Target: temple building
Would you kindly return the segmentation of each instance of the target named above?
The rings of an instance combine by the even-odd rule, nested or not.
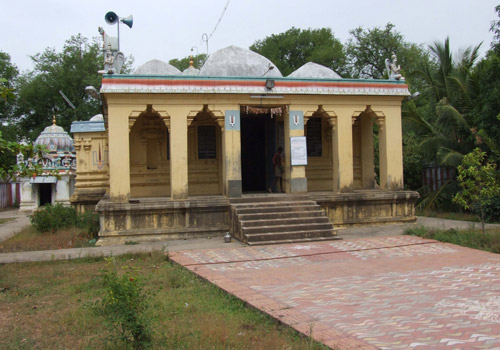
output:
[[[31,159],[24,160],[22,153],[17,156],[17,163],[24,163],[28,167],[34,164],[41,165],[43,170],[41,175],[30,177],[23,177],[18,180],[21,182],[21,196],[20,209],[24,211],[32,211],[46,204],[55,204],[70,205],[70,198],[74,190],[75,182],[76,154],[73,145],[73,140],[63,128],[57,125],[54,116],[53,124],[45,128],[35,141],[33,146],[44,145],[48,151],[42,154],[37,154]]]
[[[101,219],[100,244],[222,234],[229,231],[235,237],[249,244],[335,239],[336,228],[352,225],[414,221],[414,207],[418,193],[404,190],[403,179],[401,102],[410,93],[404,80],[343,79],[331,69],[314,63],[307,63],[285,78],[270,60],[252,51],[231,46],[211,54],[199,71],[192,66],[183,72],[164,62],[153,60],[142,65],[132,74],[104,74],[100,92],[103,108],[103,121],[73,123],[77,163],[77,181],[72,203],[83,208],[94,206]],[[267,192],[276,177],[272,158],[278,147],[283,147],[283,194]],[[277,192],[279,185],[271,190]]]

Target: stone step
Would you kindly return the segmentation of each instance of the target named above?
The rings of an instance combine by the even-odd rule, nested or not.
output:
[[[267,209],[293,207],[293,208],[308,207],[312,207],[321,208],[318,204],[312,201],[300,201],[298,202],[276,202],[260,203],[262,202],[248,204],[234,205],[233,204],[233,208],[239,212],[246,209],[259,209],[261,208],[267,210]]]
[[[261,211],[254,213],[242,214],[238,214],[239,221],[263,220],[270,219],[277,219],[286,220],[292,218],[318,217],[324,216],[323,211],[319,210],[313,210],[307,211],[289,211],[277,212]]]
[[[304,238],[292,239],[276,240],[260,241],[248,242],[246,243],[250,246],[268,245],[277,244],[287,244],[300,243],[315,242],[326,241],[337,240],[341,240],[342,238],[335,236],[331,236],[333,237],[326,237]]]
[[[267,226],[251,227],[242,227],[241,231],[243,235],[254,234],[268,233],[285,232],[302,231],[306,232],[320,230],[333,230],[333,224],[329,223],[321,223],[303,224],[287,225],[289,224]],[[284,221],[285,224],[288,221]]]
[[[261,203],[268,202],[299,201],[304,201],[304,200],[308,201],[311,199],[306,195],[300,195],[278,194],[268,194],[270,195],[265,195],[245,196],[237,198],[231,198],[230,203],[234,205],[260,202]]]
[[[286,219],[286,221],[281,218],[274,218],[275,215],[273,215],[273,218],[254,220],[240,220],[241,229],[242,228],[259,227],[264,226],[268,226],[283,225],[285,222],[287,225],[304,224],[312,224],[316,223],[329,224],[330,222],[326,216],[318,216],[296,217],[296,216]]]
[[[248,234],[244,235],[246,239],[247,243],[265,242],[269,242],[276,241],[274,242],[282,241],[280,242],[291,240],[298,241],[296,240],[327,239],[336,239],[336,232],[330,229],[325,229],[323,230],[310,230],[288,231],[276,232],[270,233]]]

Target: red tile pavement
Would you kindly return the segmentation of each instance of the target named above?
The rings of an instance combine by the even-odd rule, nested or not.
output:
[[[352,349],[500,349],[500,255],[488,253],[410,236],[390,236],[344,241],[187,251],[170,253],[170,258],[223,289],[286,324],[307,335],[312,332],[313,338],[333,348]]]

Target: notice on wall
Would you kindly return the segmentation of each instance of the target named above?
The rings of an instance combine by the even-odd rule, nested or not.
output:
[[[291,151],[291,166],[300,165],[307,165],[307,155],[306,136],[300,136],[298,137],[290,137]]]

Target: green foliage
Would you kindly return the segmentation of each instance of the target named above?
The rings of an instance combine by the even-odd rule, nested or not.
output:
[[[403,163],[405,186],[410,189],[415,190],[419,189],[422,184],[422,156],[419,146],[420,142],[416,133],[412,132],[408,132],[403,135]]]
[[[43,233],[48,232],[52,233],[58,230],[71,227],[75,227],[77,225],[78,221],[77,213],[73,207],[67,207],[60,204],[54,205],[46,205],[40,209],[36,210],[30,218],[31,223],[38,231]]]
[[[77,215],[77,221],[76,225],[86,233],[90,237],[97,238],[100,229],[99,214],[89,211],[85,211],[84,213]]]
[[[107,269],[102,270],[101,275],[105,289],[101,300],[95,303],[92,309],[98,315],[102,316],[105,320],[105,324],[112,333],[117,333],[120,340],[133,349],[147,349],[151,348],[152,333],[151,326],[151,320],[148,314],[149,302],[149,297],[144,293],[142,280],[127,271],[122,274],[118,273],[113,258],[107,259]],[[123,267],[128,270],[127,266]]]
[[[390,58],[394,52],[397,54],[398,62],[403,68],[402,72],[405,77],[405,71],[411,70],[418,62],[427,60],[427,53],[423,48],[415,44],[405,42],[403,35],[395,30],[393,24],[387,23],[384,28],[377,28],[365,29],[361,27],[356,28],[350,31],[350,37],[346,46],[346,52],[352,76],[358,78],[388,78],[386,70],[385,59]]]
[[[0,52],[0,121],[3,122],[7,120],[13,116],[13,102],[16,98],[15,91],[15,86],[18,74],[17,67],[10,62],[10,55],[1,51]]]
[[[453,229],[445,230],[435,229],[423,227],[414,227],[406,230],[404,234],[412,235],[454,244],[466,247],[488,251],[499,254],[500,252],[500,234],[499,230],[488,232],[485,234],[479,234],[475,229],[457,230]]]
[[[101,112],[99,102],[86,96],[84,90],[86,86],[92,85],[99,89],[101,82],[101,76],[96,72],[102,68],[103,62],[102,50],[97,40],[90,42],[80,35],[76,35],[66,41],[62,51],[58,52],[52,48],[48,48],[43,52],[31,57],[34,63],[34,70],[24,74],[18,79],[18,100],[16,106],[16,116],[23,116],[18,121],[21,133],[33,141],[47,125],[51,125],[52,115],[57,114],[57,124],[68,130],[71,123],[76,120],[87,120],[94,115]],[[71,109],[58,92],[62,91],[75,106],[76,110]]]
[[[454,196],[453,201],[466,209],[474,209],[478,210],[480,220],[481,220],[483,232],[484,235],[484,228],[485,216],[484,207],[490,200],[500,195],[500,186],[496,170],[496,165],[486,160],[486,153],[477,148],[474,151],[466,155],[463,159],[462,164],[458,166],[458,180],[462,190]]]
[[[183,71],[189,67],[190,65],[190,58],[192,57],[193,61],[193,65],[194,67],[199,69],[207,59],[207,55],[205,54],[200,54],[193,56],[189,56],[181,59],[171,59],[168,63],[177,68],[181,71]]]
[[[274,34],[256,42],[249,49],[264,56],[273,62],[285,77],[308,62],[312,62],[323,65],[335,71],[341,75],[345,75],[346,71],[344,70],[346,61],[342,43],[335,37],[330,28],[312,29],[307,29],[303,30],[293,27],[284,33]]]

